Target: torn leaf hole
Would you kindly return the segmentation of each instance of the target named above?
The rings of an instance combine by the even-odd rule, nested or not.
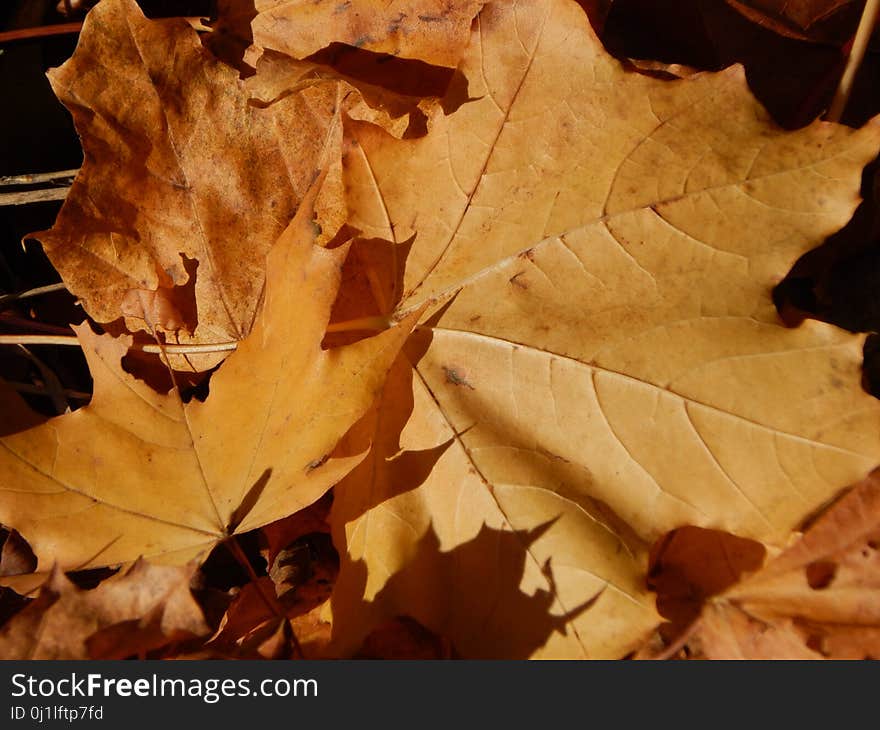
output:
[[[830,586],[836,576],[837,568],[837,564],[830,561],[815,561],[807,566],[805,570],[808,583],[811,588],[815,590],[821,590]]]

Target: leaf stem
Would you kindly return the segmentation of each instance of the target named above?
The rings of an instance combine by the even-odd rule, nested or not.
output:
[[[42,387],[26,383],[22,383],[10,381],[5,381],[8,386],[17,392],[43,396],[48,397],[52,397],[53,393]],[[76,400],[89,400],[92,396],[88,393],[74,390],[64,389],[61,392],[65,398]]]
[[[164,352],[172,354],[194,354],[230,351],[235,350],[239,344],[235,341],[194,345],[181,345],[169,344],[165,345],[133,343],[131,349],[151,354],[160,354]],[[0,345],[46,345],[79,346],[79,339],[74,335],[0,335]]]
[[[0,33],[0,43],[34,39],[57,35],[63,35],[77,33],[82,29],[82,22],[71,22],[35,27],[14,29]]]
[[[50,345],[79,346],[79,342],[75,335],[0,335],[0,345]]]
[[[17,175],[0,176],[0,187],[27,185],[60,181],[74,178],[79,171],[79,168],[66,170],[41,173],[28,173]]]
[[[8,294],[0,295],[0,304],[12,301],[15,301],[58,291],[66,290],[66,285],[60,282],[53,284],[47,285],[20,292]]]
[[[236,350],[238,345],[238,341],[231,341],[227,342],[213,343],[198,345],[184,345],[166,344],[162,345],[154,344],[142,344],[134,343],[131,348],[137,350],[151,354],[160,354],[164,353],[173,354],[191,354],[210,353]]]
[[[15,29],[0,33],[0,43],[31,40],[58,35],[75,34],[81,31],[83,23],[79,21],[66,23],[52,24],[43,26]],[[199,32],[207,32],[212,29],[204,24],[201,17],[195,16],[177,16],[187,21],[192,28]]]
[[[869,42],[878,19],[878,11],[880,11],[880,0],[867,0],[860,21],[848,60],[833,100],[826,116],[826,121],[839,122],[848,102],[852,91],[854,80],[864,58]]]
[[[267,608],[277,617],[287,621],[286,615],[277,598],[266,593],[265,587],[256,574],[249,560],[241,548],[235,535],[231,535],[224,543],[238,562],[245,570]],[[291,627],[291,641],[298,658],[303,659],[304,655],[300,644]]]
[[[0,193],[0,206],[6,206],[21,205],[40,202],[45,202],[65,199],[68,193],[69,187],[58,187],[7,193]]]

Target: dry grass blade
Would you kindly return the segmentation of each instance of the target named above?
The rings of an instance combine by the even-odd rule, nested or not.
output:
[[[827,121],[836,122],[840,120],[847,105],[851,94],[855,78],[861,66],[871,38],[878,21],[878,13],[880,13],[880,0],[867,0],[862,15],[848,60],[833,100],[826,116]]]

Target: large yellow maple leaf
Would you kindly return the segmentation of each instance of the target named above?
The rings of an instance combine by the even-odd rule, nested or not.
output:
[[[434,301],[386,384],[383,402],[362,427],[375,434],[374,454],[335,490],[334,531],[345,558],[333,601],[335,649],[350,652],[377,621],[405,613],[452,640],[464,656],[615,657],[634,649],[659,620],[644,582],[648,544],[683,523],[713,527],[781,546],[803,518],[880,459],[880,405],[860,389],[861,338],[813,321],[789,330],[779,321],[769,293],[795,260],[846,222],[857,205],[861,170],[880,147],[880,127],[875,122],[858,131],[823,122],[785,133],[749,94],[741,67],[667,83],[628,71],[605,53],[578,5],[568,0],[519,0],[487,5],[478,17],[460,70],[468,80],[468,101],[449,114],[437,112],[424,139],[397,140],[363,121],[348,124],[356,143],[345,159],[352,223],[368,238],[389,240],[396,255],[389,271],[372,275],[376,299],[394,319]]]
[[[212,377],[208,399],[183,404],[176,389],[162,395],[124,371],[120,362],[131,340],[95,334],[86,323],[77,329],[94,381],[94,397],[88,406],[28,430],[0,438],[0,523],[18,530],[30,542],[42,572],[56,563],[64,570],[125,563],[144,557],[156,563],[181,564],[209,550],[218,541],[284,517],[313,502],[363,458],[365,451],[331,454],[344,433],[370,407],[408,331],[406,324],[350,346],[326,350],[321,346],[347,248],[324,249],[314,243],[319,228],[313,218],[318,181],[269,255],[265,301],[252,332]]]

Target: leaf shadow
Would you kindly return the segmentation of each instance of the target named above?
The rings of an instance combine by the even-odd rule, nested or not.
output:
[[[532,545],[551,527],[555,520],[530,529],[495,529],[485,524],[474,538],[449,550],[432,525],[414,545],[406,544],[406,563],[371,600],[367,600],[368,580],[375,578],[366,562],[350,559],[344,531],[334,530],[342,567],[333,596],[334,625],[339,633],[330,650],[332,655],[353,655],[372,630],[390,616],[406,616],[450,640],[460,656],[476,658],[526,658],[545,645],[554,633],[567,634],[569,622],[591,606],[602,591],[575,608],[560,609],[551,560],[540,567],[541,578],[530,566],[531,593],[521,590]],[[407,342],[389,374],[378,406],[355,426],[337,450],[337,456],[372,447],[370,455],[344,481],[336,486],[331,523],[339,527],[362,519],[370,511],[423,486],[446,453],[467,434],[460,430],[443,442],[426,449],[407,449],[404,434],[415,409],[414,380],[421,378],[415,371],[434,339],[430,327],[443,316],[451,300],[432,314]],[[607,504],[579,495],[578,502],[620,539],[623,548],[634,553],[645,546]],[[551,479],[563,485],[571,482],[570,470],[579,468],[549,454],[537,454],[555,474]]]
[[[568,635],[570,623],[593,605],[601,596],[602,590],[583,603],[562,613],[555,612],[556,588],[549,558],[541,571],[550,588],[534,587],[534,575],[526,576],[527,549],[553,526],[552,520],[528,531],[498,530],[484,524],[473,538],[445,552],[433,526],[420,538],[406,567],[392,575],[371,601],[362,598],[367,588],[368,571],[365,561],[348,562],[345,589],[335,591],[332,600],[334,619],[334,638],[330,649],[351,654],[382,616],[404,614],[451,641],[459,657],[477,659],[523,659],[529,657],[546,644],[553,634]],[[345,638],[339,636],[339,627],[347,620]],[[524,579],[533,586],[531,594],[523,590]]]
[[[632,555],[648,551],[649,544],[609,503],[593,494],[595,476],[587,467],[551,450],[541,444],[541,433],[525,429],[523,424],[494,407],[490,397],[484,397],[479,383],[468,379],[467,372],[456,363],[448,362],[440,365],[448,391],[443,400],[455,399],[455,408],[459,421],[467,420],[466,427],[449,422],[468,457],[472,459],[466,436],[471,429],[479,427],[481,443],[503,444],[511,453],[515,453],[518,464],[518,474],[534,475],[535,484],[577,505],[618,540],[622,549]],[[430,384],[433,378],[426,377],[423,366],[421,372],[425,386],[439,405],[441,399]],[[427,350],[431,335],[427,329],[420,329],[412,341],[426,338],[421,347]],[[426,322],[426,326],[437,325],[445,312],[445,306]],[[419,369],[418,361],[414,360],[414,368]],[[491,419],[485,416],[491,412]]]
[[[414,372],[411,363],[421,359],[430,343],[430,337],[410,338],[390,369],[381,394],[373,408],[351,428],[333,452],[335,458],[350,456],[370,449],[370,454],[346,479],[334,488],[333,522],[337,524],[354,521],[384,502],[416,489],[424,484],[440,459],[452,444],[454,437],[427,449],[407,449],[402,444],[402,435],[414,411],[413,386]]]

